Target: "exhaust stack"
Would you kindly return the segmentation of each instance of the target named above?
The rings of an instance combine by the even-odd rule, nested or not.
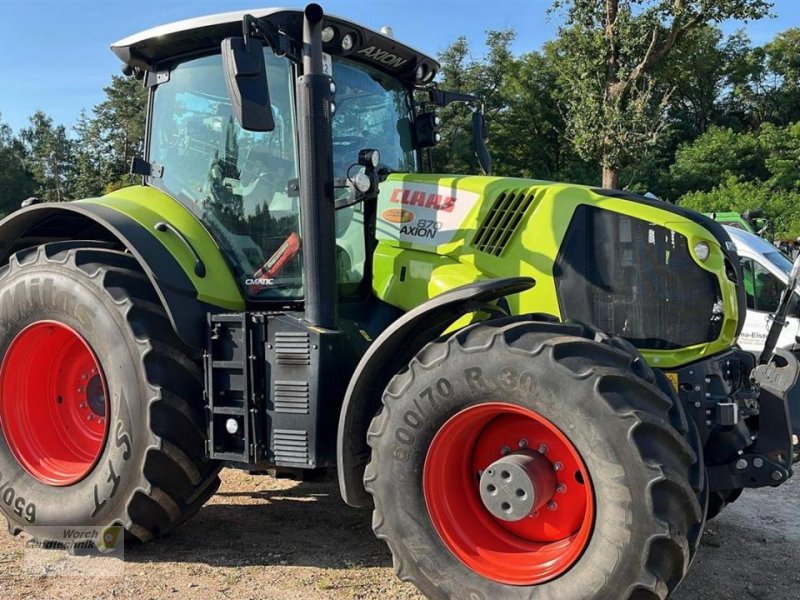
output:
[[[322,31],[323,9],[317,4],[309,4],[304,12],[302,61],[304,74],[297,79],[299,149],[300,159],[300,190],[303,262],[305,279],[305,318],[311,325],[331,329],[337,327],[337,291],[333,171],[331,151],[331,78],[323,73]]]

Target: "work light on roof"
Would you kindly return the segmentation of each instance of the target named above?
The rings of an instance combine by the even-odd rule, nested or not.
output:
[[[347,33],[342,39],[341,44],[342,50],[348,52],[353,49],[355,44],[355,40],[353,34]]]
[[[329,26],[323,28],[321,32],[322,43],[329,43],[334,39],[335,35],[335,31],[333,27]]]

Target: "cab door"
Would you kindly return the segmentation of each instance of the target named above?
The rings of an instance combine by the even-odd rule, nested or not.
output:
[[[777,309],[781,294],[786,284],[761,262],[751,257],[741,257],[743,280],[747,302],[747,310],[745,323],[739,338],[739,343],[742,348],[750,352],[759,353],[763,348],[771,322],[771,316]],[[780,348],[794,348],[800,324],[798,317],[798,298],[795,293],[789,315],[789,322],[782,332],[777,345]]]

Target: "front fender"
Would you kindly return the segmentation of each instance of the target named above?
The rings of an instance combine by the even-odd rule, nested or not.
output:
[[[503,279],[485,280],[455,288],[430,299],[404,315],[390,326],[374,341],[357,366],[346,391],[340,417],[337,435],[337,461],[340,490],[344,501],[353,507],[368,506],[370,499],[363,486],[363,474],[370,456],[366,438],[369,423],[380,408],[382,392],[391,377],[407,364],[427,343],[441,336],[448,327],[463,315],[480,310],[489,302],[530,289],[536,282],[525,276]]]

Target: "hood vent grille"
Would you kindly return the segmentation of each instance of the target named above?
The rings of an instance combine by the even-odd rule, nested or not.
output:
[[[501,256],[512,236],[534,199],[534,192],[527,189],[507,190],[500,193],[480,227],[473,241],[473,246],[480,251],[495,256]]]

